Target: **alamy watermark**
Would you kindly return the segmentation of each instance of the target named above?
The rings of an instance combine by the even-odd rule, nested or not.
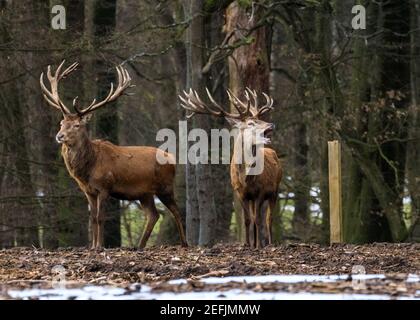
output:
[[[352,7],[352,14],[356,14],[355,15],[352,19],[351,25],[354,30],[366,29],[366,10],[364,6],[362,5],[356,5]]]
[[[51,10],[51,14],[53,14],[53,16],[51,20],[51,28],[55,30],[65,30],[66,28],[66,10],[64,6],[62,5],[54,5]]]
[[[366,271],[363,265],[354,265],[352,268],[352,286],[354,290],[362,290],[366,289]]]
[[[167,128],[162,129],[157,132],[156,141],[163,142],[159,147],[162,152],[157,152],[156,157],[158,163],[163,164],[169,163],[188,164],[227,164],[232,163],[245,166],[246,175],[258,175],[262,173],[264,168],[264,145],[270,142],[269,138],[265,137],[265,130],[256,128],[254,129],[245,129],[241,130],[236,128],[230,130],[226,129],[210,129],[210,137],[207,131],[199,128],[195,128],[188,131],[187,121],[179,121],[179,130],[178,137],[174,130]],[[231,142],[233,138],[233,154],[231,158]]]
[[[57,289],[65,289],[66,287],[66,269],[61,265],[57,265],[53,267],[51,271],[52,275],[52,280],[51,284],[52,288]]]
[[[57,30],[66,30],[66,8],[62,5],[54,5],[51,9],[51,13],[53,16],[51,20],[51,25],[52,29]],[[351,11],[355,16],[352,18],[351,25],[354,30],[366,29],[366,8],[362,5],[354,5]]]

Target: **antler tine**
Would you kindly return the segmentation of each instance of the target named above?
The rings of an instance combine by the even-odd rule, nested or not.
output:
[[[55,74],[53,77],[51,71],[51,67],[49,64],[48,69],[48,74],[49,78],[58,80],[60,79],[60,72],[65,62],[65,60],[63,60],[56,70]]]
[[[81,115],[81,112],[79,108],[80,107],[78,97],[77,95],[73,100],[73,107],[78,115]]]
[[[248,87],[246,87],[245,94],[247,98],[248,102],[251,106],[251,112],[255,118],[256,117],[257,117],[259,113],[258,106],[258,96],[255,90],[252,90]],[[251,103],[251,96],[253,100],[253,106]]]
[[[257,118],[270,111],[274,109],[272,107],[274,100],[265,93],[262,93],[266,100],[266,104],[260,108],[258,106],[258,96],[256,91],[246,87],[244,94],[246,103],[238,98],[232,91],[228,89],[227,91],[230,101],[238,111],[240,113],[246,116],[251,116]]]
[[[262,115],[273,110],[273,108],[272,106],[274,102],[274,100],[266,94],[264,93],[262,93],[266,100],[266,104],[261,108],[260,108],[259,112],[259,116],[263,116]]]
[[[206,104],[202,101],[197,92],[197,91],[190,89],[190,97],[194,98],[193,99],[192,101],[194,102],[197,107],[203,110],[206,110]]]
[[[187,100],[184,99],[185,104],[187,109],[195,113],[196,112],[200,112],[204,110],[205,112],[205,110],[202,105],[203,104],[200,99],[199,101],[197,98],[198,94],[191,89],[190,89],[188,93],[184,92],[187,98]]]
[[[53,99],[52,95],[46,87],[44,81],[44,73],[41,73],[40,78],[40,83],[42,91],[44,97],[50,105],[51,105],[59,109],[60,109],[60,107]]]
[[[244,94],[247,101],[247,109],[250,114],[251,112],[251,115],[255,117],[256,115],[256,111],[257,111],[253,105],[252,107],[251,99],[248,91],[246,89]],[[252,93],[251,94],[252,96]]]
[[[76,62],[74,63],[67,68],[65,70],[60,76],[59,80],[66,78],[67,74],[68,75],[75,70],[76,70],[79,65],[79,64],[80,63]],[[58,69],[57,70],[58,72]],[[57,76],[57,73],[56,74]]]
[[[178,95],[178,96],[181,101],[181,102],[180,106],[189,111],[192,113],[186,116],[187,118],[191,118],[193,116],[197,113],[197,107],[192,101],[190,98],[191,93],[191,89],[189,95],[184,89],[183,91],[184,96],[185,94],[185,99],[182,95]]]
[[[221,114],[221,116],[226,116],[231,118],[240,119],[244,119],[246,115],[246,112],[242,112],[240,108],[236,105],[234,103],[235,108],[238,112],[237,114],[228,112],[218,104],[216,103],[214,99],[211,95],[208,89],[206,88],[207,95],[208,95],[210,100],[214,106],[218,109]],[[229,97],[229,92],[228,95]]]
[[[44,73],[41,73],[40,79],[40,83],[43,95],[48,104],[58,109],[65,115],[70,113],[69,109],[67,108],[61,100],[58,93],[58,84],[61,79],[69,74],[74,71],[78,64],[76,63],[73,64],[62,73],[61,74],[61,70],[66,60],[63,60],[57,69],[54,75],[52,75],[51,68],[50,64],[47,68],[47,77],[50,84],[50,91],[46,86],[44,82]]]
[[[181,96],[180,95],[180,99],[184,103],[180,105],[185,108],[187,110],[192,112],[193,113],[187,116],[190,118],[195,114],[209,114],[220,115],[218,114],[214,114],[212,109],[207,106],[200,98],[197,92],[192,90],[191,87],[189,91],[190,92],[183,91],[185,98]]]
[[[193,113],[186,117],[190,117],[194,115],[196,110],[195,111],[196,107],[193,103],[190,98],[192,92],[190,88],[190,93],[188,93],[184,90],[183,89],[184,98],[182,95],[178,95],[178,96],[181,101],[181,106],[187,110],[192,112]],[[192,109],[191,105],[194,106]]]
[[[233,94],[230,89],[227,89],[227,92],[229,100],[233,105],[240,115],[241,114],[244,118],[248,113],[249,115],[249,103],[245,110],[241,109],[242,105],[238,104],[233,97]]]
[[[241,113],[237,114],[227,112],[218,104],[212,96],[207,87],[206,92],[209,99],[212,105],[210,106],[203,102],[197,92],[190,89],[188,93],[184,90],[183,95],[185,96],[179,95],[181,102],[181,106],[185,109],[191,112],[191,114],[187,115],[187,118],[190,118],[196,114],[207,114],[216,116],[221,117],[242,118],[243,116]]]
[[[233,115],[229,113],[224,110],[214,99],[208,89],[209,88],[205,88],[206,92],[209,99],[212,104],[218,111],[216,111],[219,116],[231,116]]]
[[[251,89],[247,87],[248,88],[246,88],[252,97],[254,101],[254,104],[253,106],[256,110],[258,107],[258,96],[256,90],[251,90]]]
[[[250,106],[249,99],[247,99],[248,103],[246,104],[239,99],[232,91],[230,91],[229,98],[232,104],[234,105],[237,110],[240,110],[237,108],[241,108],[245,110],[245,112],[242,112],[242,113],[244,117],[249,115],[250,111]],[[245,91],[245,95],[247,94]]]

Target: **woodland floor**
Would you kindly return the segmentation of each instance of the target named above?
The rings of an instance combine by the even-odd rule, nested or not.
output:
[[[247,248],[241,245],[217,245],[211,248],[186,248],[166,246],[147,248],[141,251],[133,249],[109,249],[94,251],[81,248],[68,248],[51,251],[32,248],[14,248],[0,251],[0,292],[6,288],[16,288],[20,289],[51,286],[54,266],[64,266],[66,281],[79,285],[93,284],[126,287],[134,283],[151,285],[154,290],[179,291],[220,289],[220,285],[208,285],[198,284],[198,280],[209,277],[216,277],[285,274],[349,275],[349,281],[353,266],[360,265],[364,267],[367,274],[385,274],[388,279],[372,284],[377,288],[376,292],[386,292],[393,294],[404,291],[399,289],[399,283],[405,280],[408,274],[420,274],[420,244],[391,244],[379,243],[367,245],[343,245],[323,246],[315,244],[292,244],[269,247],[258,250]],[[285,290],[291,286],[271,283],[255,288],[255,284],[252,290]],[[190,280],[186,285],[170,285],[166,281],[181,278]],[[293,290],[308,290],[317,285],[304,283],[296,286]],[[417,280],[407,290],[414,294],[420,290],[420,284]],[[241,287],[248,289],[247,284],[223,284],[231,288]]]

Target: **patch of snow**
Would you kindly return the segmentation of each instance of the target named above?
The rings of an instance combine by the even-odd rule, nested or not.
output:
[[[407,278],[406,282],[420,282],[420,276],[416,274],[409,274]]]
[[[296,293],[280,292],[256,292],[248,290],[232,289],[234,290],[207,292],[190,292],[176,293],[172,292],[152,293],[150,287],[144,286],[139,291],[126,293],[125,289],[95,286],[90,286],[79,289],[35,289],[19,291],[9,291],[8,294],[15,299],[25,299],[36,298],[42,300],[67,300],[71,299],[80,300],[138,300],[142,299],[153,300],[219,300],[223,299],[230,300],[388,300],[392,298],[388,295],[350,294],[336,294],[318,293],[300,292]],[[396,299],[413,299],[409,297],[399,297]]]
[[[199,281],[209,284],[221,284],[230,282],[234,282],[259,283],[270,283],[277,282],[288,283],[311,282],[319,281],[320,282],[334,282],[340,280],[346,280],[350,275],[263,275],[261,276],[241,276],[219,277],[214,277],[204,278]],[[379,274],[366,275],[362,274],[356,274],[351,277],[357,280],[382,279],[386,276]],[[167,282],[170,284],[183,284],[187,283],[187,280],[183,279],[178,279]]]
[[[168,292],[153,293],[150,286],[141,285],[140,289],[127,291],[126,289],[107,286],[87,286],[80,288],[37,289],[17,290],[10,290],[6,293],[13,299],[28,299],[35,298],[43,300],[66,300],[70,299],[83,300],[135,300],[139,299],[174,300],[209,300],[230,299],[241,300],[245,299],[254,300],[364,300],[387,300],[396,298],[388,295],[374,294],[359,294],[339,293],[335,294],[303,292],[292,293],[279,291],[280,292],[256,292],[249,290],[234,289],[225,291],[193,292],[184,292],[180,293]],[[266,283],[280,282],[285,283],[314,282],[314,281],[325,282],[333,282],[347,279],[349,275],[266,275],[262,276],[244,276],[212,277],[199,280],[208,284],[221,284],[229,282]],[[386,277],[381,274],[353,274],[352,279],[362,280],[377,279],[382,279]],[[406,282],[420,282],[419,275],[409,273]],[[175,285],[187,283],[186,279],[176,279],[168,282]],[[395,297],[402,300],[409,299],[420,299],[415,297],[403,297]],[[133,288],[138,287],[134,283]],[[420,289],[416,294],[420,295]]]

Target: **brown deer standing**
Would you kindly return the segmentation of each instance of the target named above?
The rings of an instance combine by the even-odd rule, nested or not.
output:
[[[187,246],[179,211],[174,198],[173,186],[175,174],[175,165],[170,161],[166,164],[158,164],[157,155],[173,160],[173,156],[153,147],[141,146],[118,146],[106,141],[89,139],[86,126],[92,112],[117,99],[130,85],[131,79],[127,71],[121,67],[117,67],[118,83],[116,89],[112,83],[109,93],[105,99],[99,102],[94,99],[92,103],[84,109],[80,109],[76,98],[72,101],[76,113],[71,113],[59,97],[58,88],[59,82],[77,68],[78,63],[74,63],[62,72],[64,60],[53,75],[49,65],[47,75],[50,85],[50,91],[44,84],[44,75],[41,73],[40,82],[43,95],[49,105],[61,111],[63,115],[60,129],[56,136],[57,142],[63,145],[61,152],[68,170],[86,196],[90,207],[90,218],[92,234],[92,248],[99,248],[103,246],[103,238],[104,220],[103,203],[109,196],[123,200],[140,200],[144,208],[147,219],[147,224],[139,244],[139,248],[144,248],[159,217],[154,201],[155,194],[174,216],[183,246]]]
[[[272,110],[273,99],[263,93],[267,103],[262,107],[258,108],[258,98],[256,92],[247,88],[244,95],[247,102],[240,101],[231,91],[227,91],[230,101],[239,113],[229,113],[216,103],[210,93],[206,90],[212,106],[208,105],[202,101],[197,93],[191,90],[187,94],[184,90],[184,96],[179,96],[182,102],[181,106],[192,113],[186,117],[190,117],[196,114],[205,114],[225,118],[238,132],[240,139],[236,138],[231,163],[231,182],[234,192],[241,204],[244,218],[245,228],[246,244],[257,248],[272,243],[272,218],[278,195],[278,186],[281,180],[282,172],[279,160],[275,151],[269,147],[255,148],[254,134],[248,135],[244,131],[252,132],[259,130],[264,133],[264,143],[270,143],[269,135],[275,126],[271,123],[261,120],[262,116]],[[256,176],[247,174],[247,164],[243,164],[241,152],[247,144],[251,144],[255,152],[260,152],[264,166],[262,172]],[[260,236],[264,229],[266,237]],[[264,228],[260,227],[264,224]]]

